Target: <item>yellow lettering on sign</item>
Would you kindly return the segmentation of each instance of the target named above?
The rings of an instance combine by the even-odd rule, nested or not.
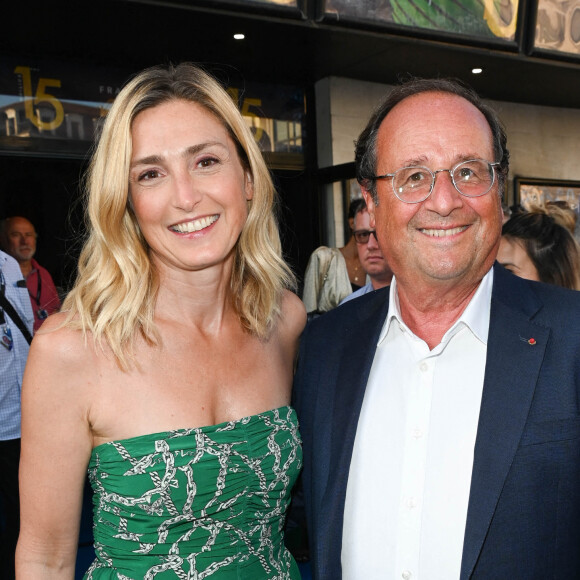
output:
[[[64,119],[64,110],[61,102],[53,95],[46,92],[46,88],[61,88],[61,81],[57,79],[43,78],[39,78],[36,93],[33,98],[31,71],[30,67],[20,66],[15,68],[14,73],[21,75],[25,100],[25,113],[27,118],[40,130],[53,130],[59,127],[62,123]],[[53,121],[42,121],[39,115],[36,114],[35,107],[44,101],[54,108],[55,114]]]
[[[231,87],[227,87],[227,92],[230,96],[236,105],[237,107],[239,100],[239,89]]]
[[[253,98],[246,98],[243,100],[241,112],[243,114],[241,115],[256,118],[260,118],[257,114],[249,110],[252,105],[253,106],[260,107],[262,103],[261,99]],[[254,137],[256,142],[259,142],[263,135],[263,129],[259,127],[256,127],[256,131]]]

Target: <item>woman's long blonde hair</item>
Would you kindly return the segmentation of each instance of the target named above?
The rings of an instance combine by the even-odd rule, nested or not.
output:
[[[91,333],[98,345],[103,341],[109,346],[122,370],[131,365],[133,341],[139,333],[150,344],[158,344],[158,335],[154,320],[158,281],[155,269],[149,258],[148,248],[129,203],[129,170],[132,153],[131,129],[133,120],[140,112],[173,100],[191,101],[205,107],[225,126],[235,144],[242,164],[252,177],[254,198],[248,202],[248,217],[236,246],[231,283],[232,300],[242,325],[247,331],[261,339],[267,338],[279,314],[282,293],[285,288],[295,289],[294,276],[283,259],[278,229],[274,212],[275,192],[269,171],[251,133],[233,100],[215,79],[198,66],[186,62],[175,66],[149,68],[134,77],[117,96],[107,116],[87,173],[85,187],[88,235],[79,258],[77,279],[62,308],[69,313],[64,324]]]

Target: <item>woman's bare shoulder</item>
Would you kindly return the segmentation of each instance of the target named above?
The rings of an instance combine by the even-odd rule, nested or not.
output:
[[[76,425],[80,432],[85,433],[89,412],[100,370],[98,354],[89,335],[86,339],[82,331],[63,324],[67,318],[63,315],[53,315],[46,320],[35,334],[30,347],[24,374],[22,391],[23,419],[37,421],[42,415],[51,416],[56,420]]]
[[[288,338],[294,339],[299,337],[305,327],[306,321],[306,309],[301,299],[294,293],[285,289],[281,303],[281,328],[283,332],[287,333]]]
[[[87,365],[94,356],[94,348],[90,333],[86,334],[72,325],[67,324],[67,313],[57,313],[48,317],[42,325],[36,332],[30,350],[29,359],[39,359],[50,361],[50,366],[61,365]]]

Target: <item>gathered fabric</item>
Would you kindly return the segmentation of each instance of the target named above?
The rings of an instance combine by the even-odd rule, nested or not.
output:
[[[301,443],[295,411],[290,407],[282,407],[253,416],[213,426],[178,430],[107,443],[94,448],[89,466],[89,476],[94,493],[94,538],[96,558],[84,579],[158,579],[183,578],[221,580],[301,579],[297,564],[284,545],[283,531],[290,493],[302,465]]]

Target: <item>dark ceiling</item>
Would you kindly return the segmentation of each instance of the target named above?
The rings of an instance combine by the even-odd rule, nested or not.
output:
[[[512,51],[486,47],[466,47],[456,43],[414,38],[382,31],[357,29],[338,23],[327,23],[264,11],[217,10],[208,3],[204,7],[165,2],[150,2],[119,0],[65,2],[54,0],[32,8],[28,2],[14,2],[3,10],[3,32],[0,38],[0,50],[11,55],[62,59],[82,64],[96,64],[134,70],[162,62],[188,60],[202,62],[227,74],[250,80],[290,84],[309,84],[331,75],[391,84],[402,76],[453,76],[467,81],[485,98],[553,106],[580,108],[580,59],[565,61],[519,54],[514,46]],[[245,41],[234,41],[232,35],[236,32],[246,33]],[[470,74],[474,65],[485,69],[482,75]]]

